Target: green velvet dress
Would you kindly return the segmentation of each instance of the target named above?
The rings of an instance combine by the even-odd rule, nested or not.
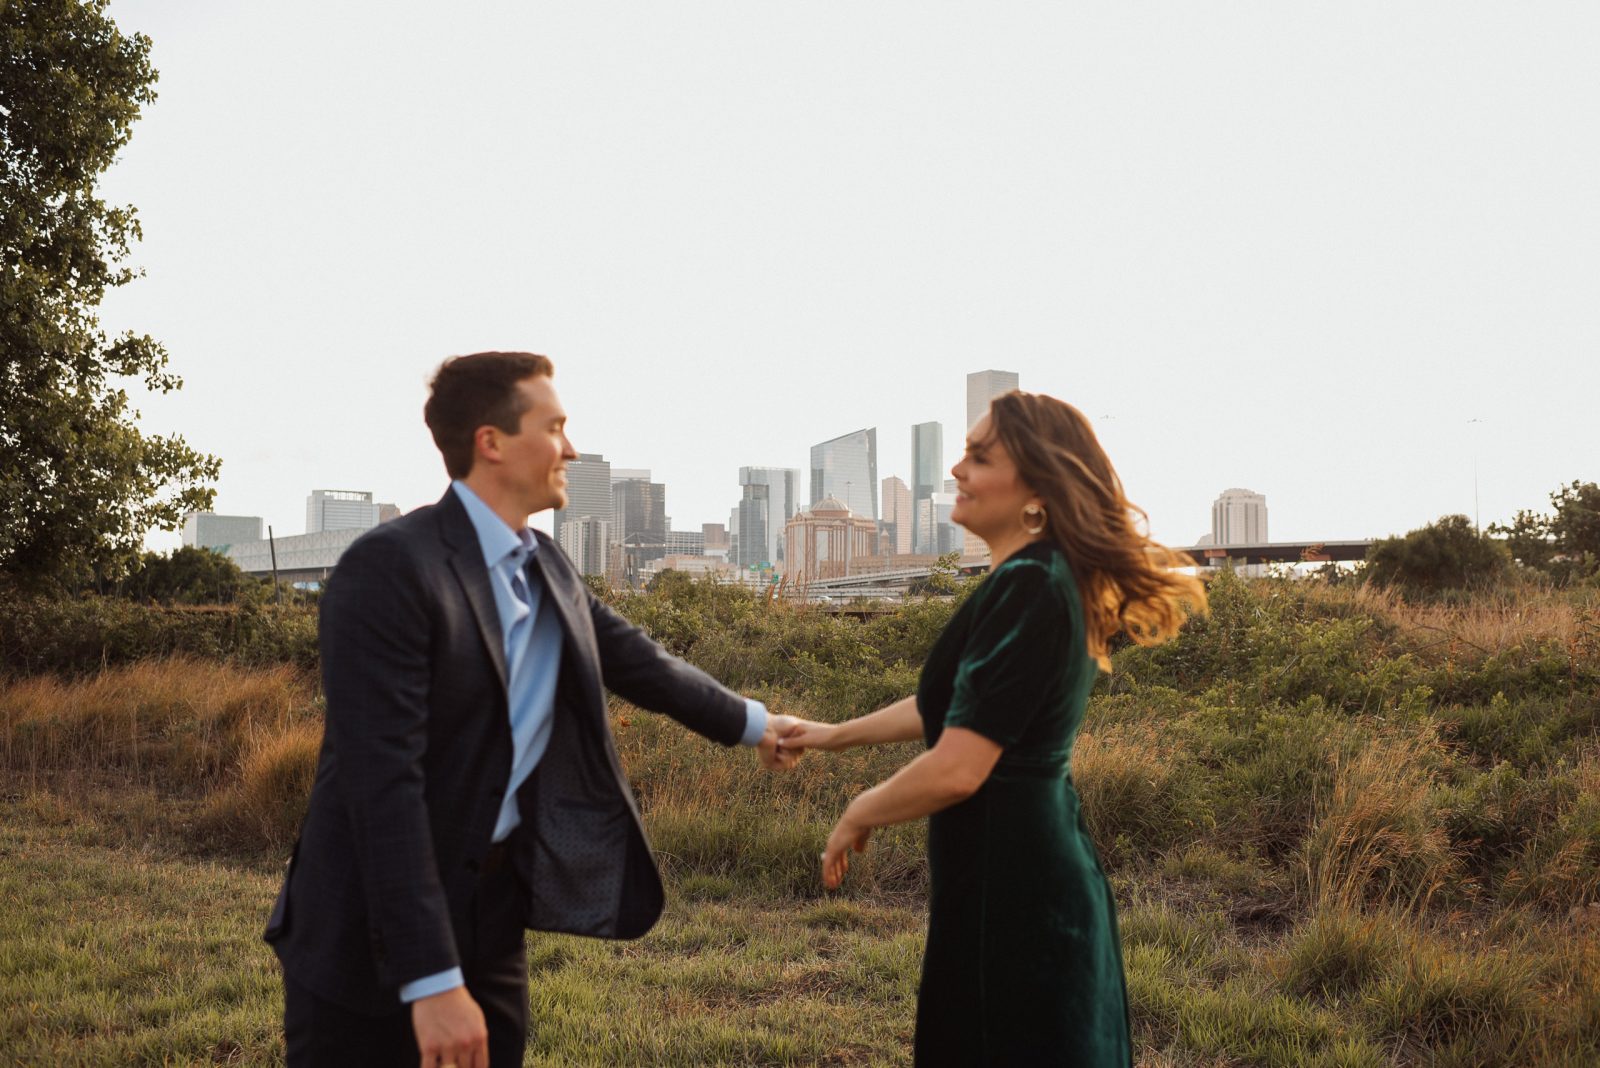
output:
[[[1053,542],[1033,542],[999,566],[959,609],[934,646],[921,675],[917,702],[930,748],[947,725],[971,729],[999,744],[1004,750],[990,777],[973,796],[929,818],[930,902],[929,929],[918,1007],[915,1054],[917,1066],[1072,1066],[1076,1068],[1128,1068],[1132,1062],[1125,984],[1113,895],[1084,822],[1070,775],[1070,758],[1097,668],[1087,654],[1081,602],[1068,562]]]

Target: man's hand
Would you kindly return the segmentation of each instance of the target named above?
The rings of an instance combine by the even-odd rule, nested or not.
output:
[[[486,1022],[482,1010],[463,986],[412,1002],[412,1021],[421,1055],[420,1068],[489,1068]]]
[[[757,746],[758,752],[762,765],[770,770],[791,769],[799,759],[800,751],[795,749],[785,749],[780,743],[785,733],[793,729],[800,721],[791,716],[778,714],[769,714],[765,733]]]

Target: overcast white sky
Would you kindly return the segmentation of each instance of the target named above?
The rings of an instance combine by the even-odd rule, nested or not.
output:
[[[1592,3],[760,3],[237,3],[113,0],[113,16],[153,38],[160,94],[102,189],[139,209],[146,237],[133,258],[149,275],[108,299],[104,322],[163,340],[187,388],[141,402],[147,431],[174,432],[224,459],[216,510],[265,516],[279,534],[300,533],[311,488],[365,488],[408,509],[438,498],[446,476],[419,417],[429,371],[445,356],[491,347],[550,354],[577,446],[665,480],[675,529],[728,520],[741,464],[807,467],[809,445],[868,425],[879,428],[879,475],[908,477],[910,425],[939,419],[952,463],[964,431],[964,374],[995,366],[1086,411],[1158,539],[1186,545],[1208,529],[1212,498],[1233,485],[1267,494],[1273,540],[1381,536],[1472,508],[1476,456],[1483,523],[1546,504],[1558,484],[1600,476],[1600,5]]]

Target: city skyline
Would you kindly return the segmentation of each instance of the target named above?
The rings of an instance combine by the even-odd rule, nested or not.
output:
[[[805,468],[811,444],[858,427],[879,427],[879,475],[909,476],[909,426],[941,422],[947,467],[960,454],[964,375],[996,364],[1085,411],[1157,539],[1183,545],[1203,531],[1218,488],[1246,484],[1272,498],[1274,535],[1285,539],[1382,537],[1473,509],[1475,473],[1483,525],[1547,507],[1552,489],[1597,475],[1600,326],[1596,139],[1588,136],[1600,7],[1473,10],[1432,2],[1384,10],[1381,34],[1344,10],[1252,5],[1223,9],[1011,8],[973,18],[899,3],[795,12],[753,4],[724,11],[716,35],[695,34],[671,7],[491,6],[479,20],[445,25],[401,1],[381,49],[358,14],[286,0],[267,20],[248,7],[119,0],[111,16],[151,38],[160,87],[98,193],[137,209],[144,236],[126,263],[145,276],[106,296],[103,326],[157,338],[186,387],[168,396],[128,390],[141,425],[223,459],[216,511],[260,515],[281,532],[300,527],[307,486],[363,486],[406,510],[438,499],[447,478],[419,417],[429,375],[445,356],[486,349],[529,349],[551,355],[576,448],[652,467],[679,525],[726,517],[735,468],[751,461]],[[1130,56],[1151,77],[1127,93]],[[281,55],[303,56],[294,78],[282,77]]]

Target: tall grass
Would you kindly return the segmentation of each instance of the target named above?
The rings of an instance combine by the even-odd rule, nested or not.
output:
[[[308,794],[321,737],[321,716],[313,683],[301,669],[286,665],[251,670],[213,661],[177,658],[108,669],[88,679],[65,680],[44,676],[19,680],[0,688],[0,764],[14,781],[80,792],[112,779],[204,804],[204,829],[248,848],[280,848],[293,837]]]
[[[1433,769],[1439,763],[1437,743],[1427,734],[1394,738],[1381,732],[1355,757],[1336,763],[1332,788],[1319,801],[1315,821],[1300,854],[1303,885],[1311,908],[1352,908],[1369,901],[1397,904],[1413,910],[1425,908],[1434,895],[1460,875],[1446,829],[1438,818]]]
[[[1212,614],[1163,647],[1120,649],[1092,699],[1071,772],[1119,897],[1137,1039],[1144,1065],[1579,1065],[1600,1061],[1600,593],[1534,589],[1419,607],[1364,589],[1222,576],[1212,584]],[[652,940],[619,948],[537,938],[530,954],[550,1039],[535,1044],[531,1064],[602,1055],[664,1063],[893,1063],[908,1034],[926,868],[921,824],[879,832],[838,895],[822,892],[815,868],[824,837],[849,798],[911,759],[917,744],[808,756],[793,775],[766,774],[747,751],[715,747],[663,718],[615,701],[609,714],[677,912]],[[216,656],[147,660],[0,682],[0,777],[38,825],[86,849],[108,844],[257,864],[282,851],[300,820],[322,732],[315,678],[296,661],[252,665],[224,648]],[[836,721],[905,695],[951,604],[927,601],[866,623],[764,602],[736,589],[672,583],[616,602],[675,650],[781,710]],[[801,1017],[778,1006],[783,997],[805,998],[806,1012],[867,1036],[827,1043],[795,1037]],[[654,1006],[642,1021],[594,1022],[634,1001]]]

